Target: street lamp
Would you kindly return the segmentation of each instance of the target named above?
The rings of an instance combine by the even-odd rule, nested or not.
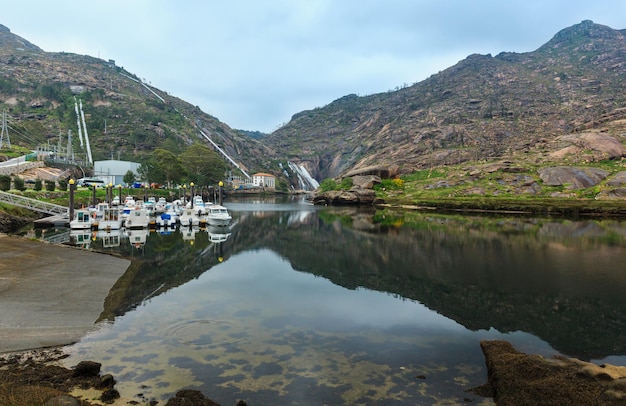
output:
[[[74,199],[75,183],[74,179],[70,179],[68,183],[69,183],[70,190],[69,201],[69,221],[73,220],[74,212]]]
[[[192,182],[190,183],[191,191],[190,195],[191,201],[191,207],[193,210],[194,206],[194,183]]]

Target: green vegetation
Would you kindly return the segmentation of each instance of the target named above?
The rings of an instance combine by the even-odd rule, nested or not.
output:
[[[599,193],[609,189],[605,180],[589,188],[573,189],[566,185],[558,186],[545,185],[539,177],[537,165],[522,166],[518,164],[513,167],[494,165],[480,163],[467,163],[462,165],[453,165],[431,170],[421,170],[393,179],[385,179],[380,184],[375,186],[377,196],[392,206],[408,206],[422,208],[435,208],[441,211],[459,212],[486,211],[530,214],[576,216],[583,215],[610,215],[621,216],[626,215],[626,205],[623,200],[596,199]],[[618,161],[604,161],[590,166],[606,170],[612,175],[624,170],[623,164]]]
[[[353,185],[353,178],[347,177],[342,179],[341,183],[338,183],[333,179],[328,178],[322,181],[319,187],[322,192],[325,192],[335,190],[350,190]]]
[[[7,175],[0,175],[0,190],[4,191],[8,191],[10,189],[11,185],[11,177]]]

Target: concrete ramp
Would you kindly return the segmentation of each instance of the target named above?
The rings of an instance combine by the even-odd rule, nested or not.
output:
[[[77,341],[95,328],[95,322],[102,312],[105,299],[115,283],[124,273],[131,262],[113,256],[85,251],[67,246],[49,244],[0,234],[0,353],[69,344]]]

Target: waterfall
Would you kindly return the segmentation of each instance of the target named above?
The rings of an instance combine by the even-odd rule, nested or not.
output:
[[[302,190],[311,191],[317,189],[319,186],[319,182],[313,178],[303,165],[298,165],[288,161],[289,168],[297,175],[300,187]]]

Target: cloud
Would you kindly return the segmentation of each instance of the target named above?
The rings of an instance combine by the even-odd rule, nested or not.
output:
[[[192,0],[177,2],[162,0],[110,0],[49,2],[41,0],[16,4],[4,9],[1,24],[47,51],[66,51],[110,59],[157,87],[198,106],[234,128],[271,131],[301,110],[319,107],[350,93],[363,95],[385,91],[420,81],[474,53],[527,52],[539,48],[560,30],[586,19],[620,30],[626,10],[626,2],[615,0],[584,1],[580,0],[527,1],[465,0],[315,0],[234,0],[227,2]]]

